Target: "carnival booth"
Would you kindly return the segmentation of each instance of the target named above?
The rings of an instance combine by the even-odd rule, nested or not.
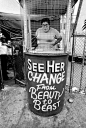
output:
[[[72,9],[73,5],[78,1],[76,0],[19,0],[19,1],[21,5],[24,10],[22,14],[23,14],[24,20],[24,37],[23,50],[25,57],[25,68],[26,80],[28,99],[28,105],[30,110],[34,113],[41,116],[52,116],[61,112],[63,108],[64,104],[65,90],[66,80],[67,72],[68,54],[70,50],[70,37],[71,17]],[[60,21],[61,17],[63,19],[62,22],[62,27],[64,23],[64,18],[66,14],[66,26],[64,40],[62,38],[63,45],[59,48],[55,47],[57,48],[53,50],[46,47],[46,48],[33,49],[32,44],[31,33],[32,35],[32,30],[31,26],[30,17],[33,13],[33,15],[38,15],[41,17],[48,17],[52,23],[53,21],[54,23],[54,19],[58,19],[60,20],[57,20],[57,24],[59,23],[59,30],[61,33]],[[33,25],[37,28],[37,24]],[[54,27],[56,27],[57,29],[56,23]]]

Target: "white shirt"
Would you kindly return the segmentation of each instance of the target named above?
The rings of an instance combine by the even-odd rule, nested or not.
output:
[[[36,34],[38,47],[39,46],[47,48],[49,47],[50,49],[53,45],[51,44],[54,44],[56,40],[57,39],[61,37],[60,33],[55,29],[51,27],[50,28],[48,32],[44,32],[42,28],[37,29]]]

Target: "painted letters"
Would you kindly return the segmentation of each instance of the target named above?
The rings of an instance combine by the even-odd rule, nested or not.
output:
[[[64,87],[61,92],[57,90],[57,86],[59,86],[59,84],[65,80],[65,63],[63,62],[56,63],[54,60],[50,61],[51,60],[46,61],[46,67],[45,67],[44,63],[40,63],[32,62],[31,59],[28,59],[28,64],[27,62],[28,66],[27,64],[28,70],[27,75],[28,79],[30,82],[34,82],[35,84],[35,86],[30,87],[29,90],[30,95],[33,102],[34,109],[38,111],[40,111],[40,110],[44,112],[53,111],[55,111],[60,105],[60,100],[64,92]]]

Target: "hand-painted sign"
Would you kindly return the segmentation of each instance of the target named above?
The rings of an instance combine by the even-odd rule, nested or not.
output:
[[[62,110],[64,102],[64,95],[65,91],[66,77],[67,59],[67,55],[53,56],[46,56],[28,55],[27,53],[26,58],[26,74],[28,86],[27,84],[28,95],[28,99],[29,105],[30,110],[39,115],[46,116],[47,116],[59,113]]]

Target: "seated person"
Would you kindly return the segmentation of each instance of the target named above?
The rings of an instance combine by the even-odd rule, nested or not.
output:
[[[62,38],[59,32],[55,29],[51,27],[50,26],[50,22],[49,18],[45,18],[41,20],[41,23],[42,27],[37,29],[36,33],[37,43],[38,46],[37,47],[38,49],[42,49],[46,50],[53,49],[55,50],[55,47],[54,46],[59,43],[62,39]]]

